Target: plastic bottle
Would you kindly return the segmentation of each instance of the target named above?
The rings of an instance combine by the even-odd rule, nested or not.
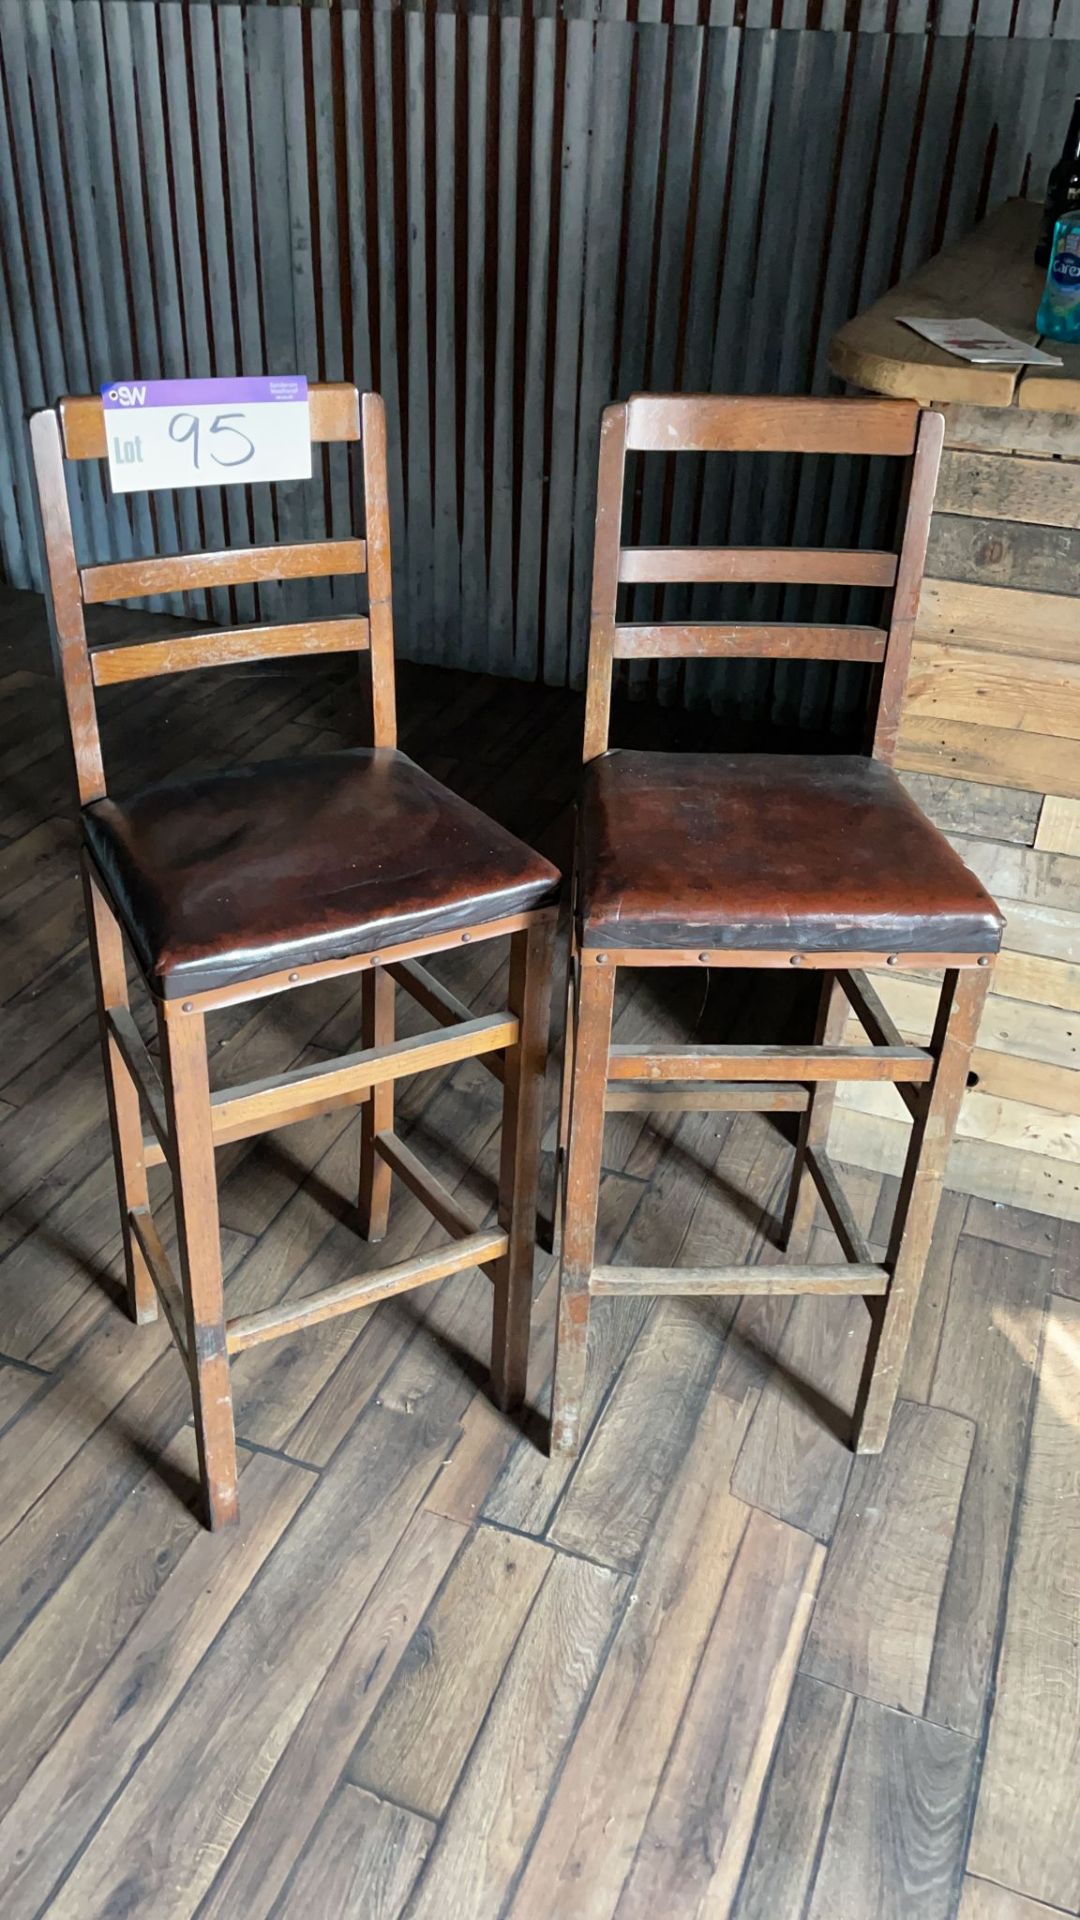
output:
[[[1038,333],[1054,340],[1080,343],[1080,210],[1075,210],[1062,216],[1056,223],[1046,283],[1036,320]]]

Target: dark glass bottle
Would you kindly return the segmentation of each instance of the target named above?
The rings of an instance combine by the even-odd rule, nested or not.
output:
[[[1080,206],[1080,94],[1075,100],[1070,123],[1060,158],[1049,175],[1042,225],[1035,253],[1035,263],[1044,268],[1049,262],[1055,224],[1062,215]]]

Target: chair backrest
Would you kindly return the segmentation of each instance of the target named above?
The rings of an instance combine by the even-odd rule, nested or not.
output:
[[[396,745],[390,546],[384,405],[380,397],[346,384],[313,384],[308,391],[313,443],[361,441],[366,537],[143,557],[115,563],[81,566],[76,556],[64,462],[106,458],[104,404],[99,396],[69,397],[31,417],[30,430],[45,556],[53,642],[66,704],[81,805],[103,796],[106,788],[95,700],[97,686],[200,668],[298,654],[369,649],[371,657],[374,744]],[[310,619],[299,623],[211,629],[141,643],[88,648],[85,606],[167,592],[367,572],[368,615]]]
[[[607,750],[614,661],[650,657],[813,659],[870,662],[878,669],[873,754],[889,761],[893,756],[921,586],[944,427],[943,416],[905,400],[637,395],[604,411],[601,432],[588,669],[584,758],[588,761]],[[696,452],[882,455],[905,458],[911,463],[900,552],[851,549],[627,547],[621,541],[625,460],[628,452]],[[880,627],[783,623],[619,624],[616,609],[620,584],[677,582],[805,584],[873,587],[891,591],[887,625]]]

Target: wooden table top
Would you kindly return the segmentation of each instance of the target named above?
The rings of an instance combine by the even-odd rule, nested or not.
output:
[[[975,367],[943,351],[898,322],[898,313],[923,317],[976,317],[1031,343],[1040,341],[1033,325],[1045,276],[1032,257],[1041,216],[1041,203],[1014,198],[1001,206],[964,240],[945,249],[863,313],[846,322],[833,339],[828,360],[833,373],[864,390],[914,399],[923,404],[961,403],[991,408],[1017,406],[1031,410],[1080,414],[1080,346],[1048,340],[1047,349],[1062,355],[1062,368]]]

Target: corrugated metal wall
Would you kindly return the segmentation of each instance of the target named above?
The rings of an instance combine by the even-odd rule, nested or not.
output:
[[[828,338],[842,320],[1009,193],[1041,190],[1080,81],[1080,0],[941,0],[929,17],[925,0],[723,0],[646,4],[266,5],[170,0],[0,0],[4,119],[0,125],[0,558],[9,581],[38,583],[22,419],[34,404],[117,377],[292,370],[379,386],[390,408],[399,646],[412,657],[564,682],[582,673],[598,421],[603,403],[637,388],[821,391]],[[719,462],[670,474],[658,460],[640,472],[632,508],[641,538],[850,538],[882,510],[876,482],[778,462],[734,474]],[[339,527],[350,511],[347,469],[328,460],[314,490],[163,496],[130,512],[89,478],[77,510],[84,551],[117,556],[158,542],[181,545]],[[736,667],[723,686],[748,714],[792,700],[783,673]],[[849,706],[843,675],[812,678],[809,719]]]

